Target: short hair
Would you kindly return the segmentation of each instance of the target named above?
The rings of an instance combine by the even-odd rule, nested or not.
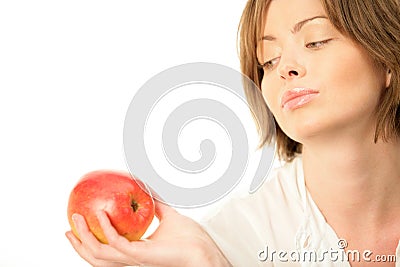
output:
[[[366,50],[373,60],[391,72],[391,83],[382,95],[377,108],[377,122],[374,143],[380,138],[384,141],[388,141],[391,137],[400,137],[400,19],[400,7],[399,0],[320,0],[330,21],[337,30],[360,45]],[[254,82],[257,87],[244,85],[244,89],[248,103],[253,113],[260,139],[260,147],[276,139],[277,151],[280,158],[286,161],[291,161],[298,154],[302,152],[302,145],[289,137],[281,130],[273,115],[267,106],[261,93],[261,83],[263,76],[263,70],[259,65],[257,58],[257,45],[262,36],[265,23],[265,15],[271,0],[249,0],[246,5],[239,24],[238,33],[239,56],[242,73]]]

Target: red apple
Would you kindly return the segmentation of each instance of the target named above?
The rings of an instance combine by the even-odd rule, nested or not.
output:
[[[132,177],[129,173],[109,170],[99,170],[88,173],[81,178],[71,192],[68,205],[68,219],[74,234],[79,238],[72,219],[73,213],[78,213],[84,216],[89,228],[99,241],[103,243],[108,243],[96,217],[96,211],[100,210],[104,210],[107,214],[112,224],[119,234],[131,241],[138,240],[142,237],[151,223],[155,212],[154,202],[149,192],[144,191],[139,185],[140,181]]]

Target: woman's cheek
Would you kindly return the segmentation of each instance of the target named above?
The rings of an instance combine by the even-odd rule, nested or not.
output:
[[[269,83],[269,85],[267,88],[267,84],[263,78],[261,85],[263,98],[271,112],[275,115],[278,107],[279,107],[278,100],[278,94],[277,90],[273,90],[273,88],[272,84]]]

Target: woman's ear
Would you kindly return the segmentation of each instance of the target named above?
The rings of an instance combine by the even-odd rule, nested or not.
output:
[[[387,69],[386,74],[386,88],[387,88],[389,87],[391,83],[391,79],[392,73],[390,69]]]

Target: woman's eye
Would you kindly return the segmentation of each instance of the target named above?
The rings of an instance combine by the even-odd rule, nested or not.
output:
[[[308,48],[313,49],[317,49],[321,48],[327,44],[331,39],[329,39],[325,40],[319,41],[307,43],[306,46]]]
[[[272,69],[277,63],[279,59],[280,58],[276,58],[269,60],[262,64],[263,69]]]

